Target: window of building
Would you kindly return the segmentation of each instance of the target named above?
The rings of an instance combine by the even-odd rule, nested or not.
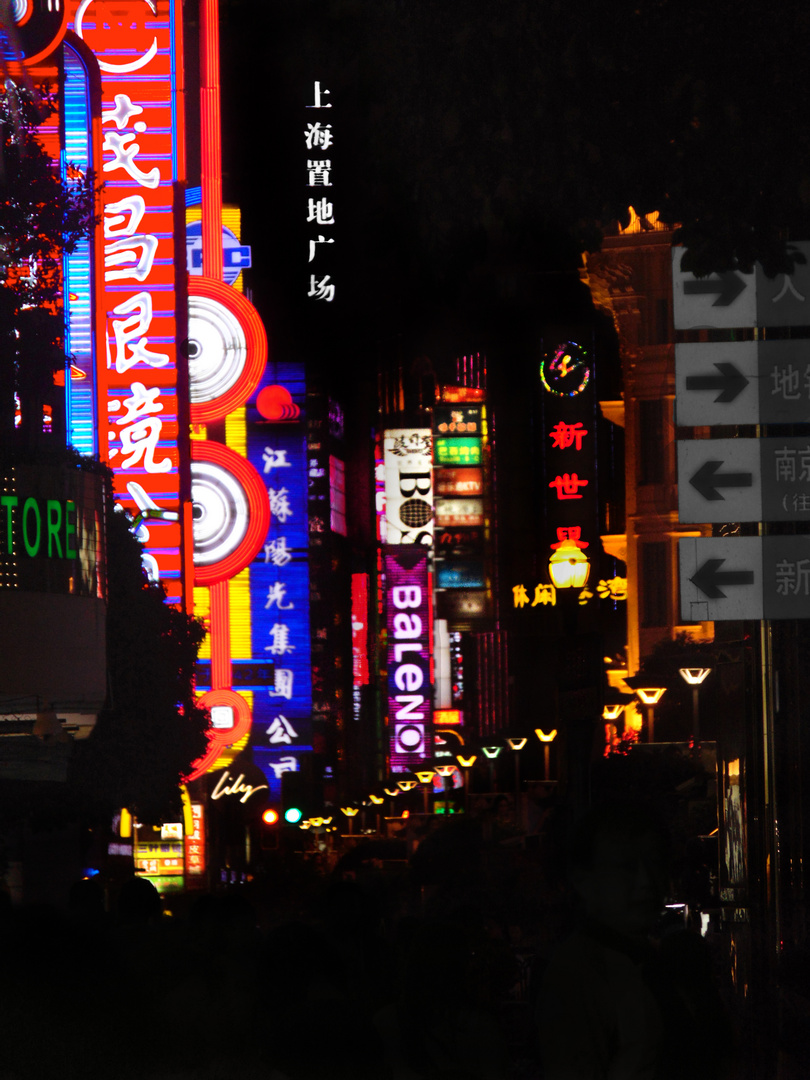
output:
[[[638,590],[641,627],[646,628],[668,626],[669,564],[667,541],[651,541],[639,545],[639,569]]]
[[[667,404],[666,400],[639,400],[638,405],[638,427],[639,433],[637,474],[639,485],[664,483],[666,447],[665,442],[666,427],[664,410]]]
[[[329,463],[331,523],[331,530],[343,536],[347,535],[345,500],[345,467],[344,462],[330,455]]]

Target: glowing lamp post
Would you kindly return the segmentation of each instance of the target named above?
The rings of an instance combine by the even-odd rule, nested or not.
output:
[[[380,821],[380,811],[379,807],[384,804],[384,797],[375,793],[370,793],[369,799],[375,809],[376,820],[375,821],[375,830],[377,834],[381,834]]]
[[[590,563],[588,557],[573,541],[561,543],[554,551],[549,560],[549,573],[556,589],[580,589],[584,587],[588,580],[590,569]]]
[[[495,764],[498,757],[503,749],[502,745],[495,743],[491,743],[481,747],[483,753],[488,760],[490,772],[490,788],[493,792],[497,790],[495,771]]]
[[[534,731],[543,746],[544,752],[544,779],[547,783],[550,779],[550,745],[557,735],[557,729],[553,729],[548,735],[539,728]]]
[[[445,813],[447,813],[448,799],[448,779],[453,776],[456,769],[456,765],[445,764],[434,765],[434,772],[443,779],[443,793],[445,808]]]
[[[644,675],[638,675],[625,679],[626,684],[631,687],[639,701],[645,706],[647,714],[647,743],[654,743],[654,708],[666,691],[666,687],[656,686],[653,680]]]
[[[692,733],[693,753],[698,754],[699,736],[699,687],[711,672],[712,668],[680,668],[679,673],[686,683],[692,688]]]
[[[353,834],[354,818],[359,812],[359,808],[354,806],[345,806],[340,808],[342,812],[349,820],[349,835]]]
[[[384,793],[390,798],[389,807],[389,816],[394,817],[394,799],[401,794],[399,787],[394,784],[389,783],[389,785],[383,788]]]
[[[418,781],[422,785],[423,801],[423,812],[426,816],[429,812],[429,795],[433,784],[434,772],[434,768],[422,770],[416,770],[415,775]]]
[[[465,812],[469,814],[470,772],[477,759],[477,755],[473,753],[467,756],[457,753],[455,756],[459,766],[464,771],[465,787]]]
[[[526,736],[510,736],[506,740],[510,748],[514,752],[515,776],[515,796],[516,818],[518,822],[522,822],[520,793],[521,795],[520,780],[520,752],[525,746],[528,740]]]

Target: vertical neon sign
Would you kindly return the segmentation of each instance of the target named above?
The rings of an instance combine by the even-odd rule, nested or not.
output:
[[[143,515],[144,560],[151,577],[164,583],[170,603],[184,601],[180,431],[178,424],[178,404],[176,255],[183,270],[183,251],[176,250],[174,230],[174,182],[184,178],[181,102],[181,5],[174,0],[129,0],[107,5],[95,0],[74,1],[70,7],[71,26],[96,57],[100,69],[102,92],[102,155],[103,265],[98,268],[99,341],[106,341],[106,362],[99,355],[97,365],[99,454],[115,471],[117,498],[134,516]]]
[[[385,573],[387,597],[388,713],[391,770],[396,773],[417,768],[425,758],[433,757],[431,666],[432,602],[427,550],[421,543],[385,548]]]

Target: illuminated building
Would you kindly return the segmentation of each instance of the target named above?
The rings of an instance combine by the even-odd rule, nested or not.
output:
[[[635,674],[644,658],[661,639],[684,631],[698,641],[713,637],[712,623],[682,624],[678,591],[677,538],[697,534],[699,528],[679,526],[678,517],[674,414],[674,329],[672,319],[671,245],[674,233],[657,222],[657,214],[643,220],[631,212],[631,224],[604,237],[601,252],[588,255],[585,276],[595,303],[611,316],[619,336],[624,392],[623,399],[599,403],[604,416],[624,429],[626,531],[602,537],[606,548],[627,564],[627,674]]]
[[[189,868],[208,832],[201,817],[218,801],[206,798],[202,777],[228,767],[246,747],[277,797],[285,771],[298,770],[312,748],[312,692],[309,559],[310,523],[306,380],[303,364],[268,357],[266,328],[243,290],[243,271],[251,265],[251,249],[243,243],[238,208],[222,206],[218,0],[203,0],[187,9],[177,0],[71,0],[66,4],[22,5],[18,36],[29,75],[56,91],[60,109],[38,134],[67,181],[92,169],[104,184],[99,194],[96,232],[63,259],[65,347],[73,359],[64,379],[66,442],[84,455],[96,454],[114,470],[116,502],[132,517],[148,575],[166,588],[168,601],[204,618],[208,631],[197,674],[197,690],[213,716],[208,752],[194,765],[185,834],[153,837],[147,861],[157,878],[184,876],[159,873],[160,844],[169,844],[172,870]],[[93,494],[40,484],[20,475],[5,477],[8,492],[24,498],[28,525],[43,502],[54,530],[48,544],[67,543],[55,521],[75,530],[81,550],[70,587],[52,589],[98,599],[103,593],[103,561]],[[98,657],[76,616],[76,640]],[[78,662],[89,688],[99,682]],[[55,692],[49,698],[61,711],[65,697]]]

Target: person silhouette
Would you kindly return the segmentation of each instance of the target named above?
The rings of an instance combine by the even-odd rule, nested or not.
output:
[[[568,879],[578,906],[576,927],[551,956],[542,978],[538,1001],[539,1050],[547,1080],[727,1080],[735,1076],[736,1060],[732,1030],[713,982],[705,944],[698,934],[678,930],[657,941],[652,936],[661,915],[668,886],[670,843],[666,828],[647,804],[625,801],[593,807],[575,826],[568,852]]]

